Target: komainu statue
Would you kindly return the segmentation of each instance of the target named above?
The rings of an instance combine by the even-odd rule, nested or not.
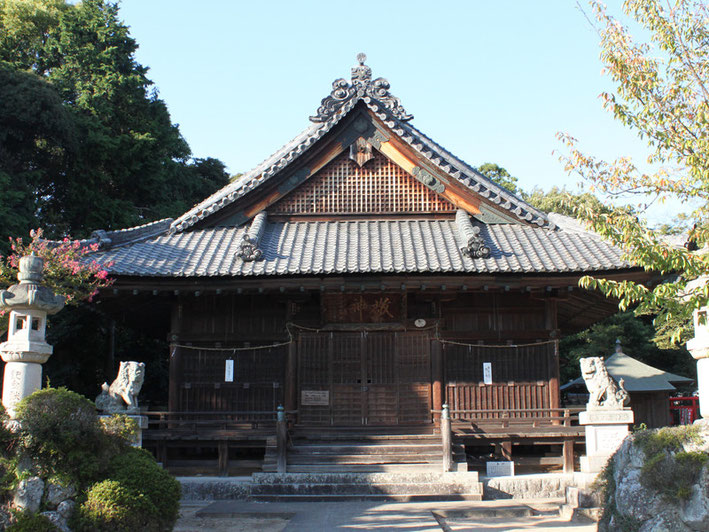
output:
[[[120,413],[135,413],[139,411],[138,404],[138,395],[143,385],[145,374],[145,364],[133,361],[121,361],[117,378],[113,382],[110,386],[106,382],[102,386],[102,390],[95,402],[97,408],[107,414]]]
[[[606,409],[621,409],[628,405],[630,401],[629,395],[624,386],[624,380],[622,379],[617,383],[609,374],[605,365],[604,359],[600,357],[588,357],[580,359],[581,370],[585,383],[590,395],[587,405],[587,410]]]

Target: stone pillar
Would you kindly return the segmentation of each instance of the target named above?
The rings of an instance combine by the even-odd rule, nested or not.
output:
[[[687,342],[687,347],[693,358],[697,360],[697,381],[699,393],[700,413],[703,418],[709,418],[709,307],[706,306],[694,311],[694,316],[695,336]]]
[[[601,471],[609,459],[620,446],[629,433],[629,426],[634,420],[634,412],[629,409],[600,409],[596,410],[589,410],[579,413],[579,424],[585,427],[586,455],[581,457],[580,461],[581,471],[585,473],[597,473]]]
[[[0,345],[0,355],[6,363],[3,384],[2,402],[10,417],[15,417],[15,405],[21,400],[41,388],[42,376],[41,364],[45,363],[52,354],[53,349],[45,340],[47,314],[54,314],[64,307],[64,297],[55,295],[50,289],[41,285],[44,262],[42,258],[32,255],[20,258],[18,278],[19,283],[0,292],[0,310],[10,310],[8,333],[8,340]]]

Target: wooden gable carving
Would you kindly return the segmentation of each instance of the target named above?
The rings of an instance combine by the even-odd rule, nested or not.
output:
[[[361,166],[356,158],[347,150],[338,156],[315,175],[295,190],[278,201],[268,209],[269,214],[280,215],[329,215],[455,213],[456,207],[444,198],[431,190],[376,150],[372,150]]]

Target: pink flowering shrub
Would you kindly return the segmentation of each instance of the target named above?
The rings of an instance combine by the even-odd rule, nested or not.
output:
[[[100,289],[111,285],[114,281],[109,278],[106,268],[111,264],[101,265],[86,256],[98,250],[98,244],[84,245],[79,241],[66,238],[59,243],[42,239],[41,228],[30,232],[31,241],[26,243],[20,238],[10,239],[12,253],[5,257],[0,256],[0,290],[18,282],[17,275],[20,257],[32,254],[45,258],[43,284],[48,287],[57,294],[65,296],[67,305],[75,305],[84,300],[91,301]],[[0,330],[4,328],[0,320]]]

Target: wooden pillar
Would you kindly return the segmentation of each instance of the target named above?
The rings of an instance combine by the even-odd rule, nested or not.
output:
[[[286,363],[284,401],[286,411],[293,411],[297,409],[297,343],[295,339],[292,343],[288,345],[288,349]]]
[[[116,324],[115,320],[109,318],[108,327],[108,349],[104,367],[104,376],[106,376],[108,380],[113,378],[115,374],[115,359],[116,337],[115,339]]]
[[[549,400],[551,409],[556,409],[560,408],[560,392],[559,349],[557,315],[558,306],[556,299],[545,299],[545,323],[546,327],[550,332],[550,337],[553,338],[553,348],[549,362],[550,368],[549,383],[550,395]]]
[[[228,441],[220,441],[218,445],[218,467],[220,476],[228,476]]]
[[[179,342],[179,335],[181,328],[183,310],[181,301],[177,301],[173,306],[171,321],[171,331],[169,334],[169,385],[168,410],[172,412],[176,412],[180,410],[180,391],[182,382],[181,359],[182,354],[180,348],[176,346]]]
[[[432,409],[435,411],[440,411],[444,402],[445,387],[444,386],[443,367],[442,344],[434,338],[431,342],[432,396]],[[440,422],[441,414],[434,414],[434,422],[438,425]]]
[[[570,438],[564,439],[562,452],[563,460],[563,473],[574,473],[574,440]]]

